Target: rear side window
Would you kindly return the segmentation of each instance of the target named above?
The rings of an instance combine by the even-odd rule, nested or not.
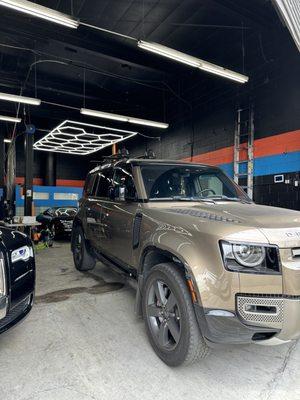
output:
[[[113,170],[112,168],[108,168],[98,172],[98,181],[97,190],[95,196],[97,197],[104,198],[108,198],[109,196],[109,190],[112,186],[113,180]]]
[[[84,195],[87,196],[92,194],[94,182],[95,180],[95,174],[88,174],[88,176],[87,176],[84,188]]]

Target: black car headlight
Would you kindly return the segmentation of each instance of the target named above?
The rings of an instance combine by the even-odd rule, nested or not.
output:
[[[23,246],[12,251],[11,256],[11,262],[14,263],[21,260],[26,261],[30,260],[28,259],[34,256],[32,247],[25,245],[27,246]]]
[[[224,265],[227,270],[235,272],[265,274],[280,274],[281,272],[279,254],[277,246],[264,245],[248,243],[242,243],[221,241],[220,244]]]

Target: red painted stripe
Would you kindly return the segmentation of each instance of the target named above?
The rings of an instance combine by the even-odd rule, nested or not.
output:
[[[266,156],[286,153],[291,152],[300,151],[300,129],[295,131],[287,132],[269,137],[255,140],[254,147],[254,157],[261,157]]]
[[[287,153],[290,152],[300,151],[300,130],[295,130],[297,131],[288,132],[259,139],[254,140],[254,158]],[[229,146],[224,148],[194,156],[191,161],[213,165],[223,164],[233,162],[233,146]],[[242,148],[240,154],[240,160],[247,160],[246,148],[246,144],[242,144]],[[184,161],[190,161],[190,158],[185,158]]]
[[[69,180],[57,179],[56,182],[56,186],[78,187],[83,187],[85,182],[84,180]],[[43,179],[41,178],[34,178],[33,181],[33,185],[42,186],[43,186]],[[15,182],[15,183],[20,185],[24,185],[24,177],[16,177]]]
[[[83,187],[85,182],[84,180],[69,180],[57,179],[56,182],[56,186],[60,186],[75,187]]]
[[[33,181],[33,185],[42,186],[43,184],[43,179],[41,178],[34,178]],[[15,183],[21,185],[23,185],[25,181],[25,178],[23,177],[16,177],[15,179]]]

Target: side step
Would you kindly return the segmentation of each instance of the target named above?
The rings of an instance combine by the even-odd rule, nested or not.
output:
[[[125,279],[128,284],[136,290],[138,286],[137,281],[137,271],[133,269],[129,268],[128,269],[117,264],[107,257],[97,251],[95,251],[98,260],[102,262],[105,265],[110,268],[119,275],[120,275]]]

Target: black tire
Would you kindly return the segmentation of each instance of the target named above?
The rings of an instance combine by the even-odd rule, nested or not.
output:
[[[88,252],[86,240],[85,240],[83,231],[81,227],[76,227],[73,233],[73,257],[75,268],[80,271],[86,271],[91,270],[95,267],[96,261],[94,257]]]
[[[164,362],[170,366],[178,366],[182,364],[188,365],[193,363],[209,354],[209,349],[199,329],[190,295],[184,274],[178,267],[171,263],[162,263],[152,268],[146,279],[143,292],[143,314],[145,321],[147,334],[150,342],[155,352]],[[164,304],[162,308],[160,303]]]
[[[57,239],[57,235],[58,237],[56,230],[56,228],[54,224],[52,224],[49,230],[50,230],[51,236],[52,236],[52,240],[53,240]]]

